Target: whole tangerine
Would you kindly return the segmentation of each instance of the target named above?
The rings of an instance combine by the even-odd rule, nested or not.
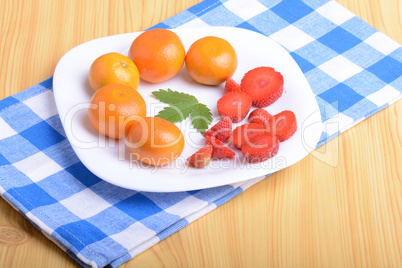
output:
[[[128,86],[120,84],[109,84],[96,91],[92,97],[88,111],[88,115],[91,123],[98,132],[111,138],[120,139],[125,137],[131,127],[138,118],[146,117],[146,103],[140,94],[134,89]]]
[[[146,117],[137,120],[131,128],[127,137],[128,145],[130,152],[133,156],[135,158],[146,164],[156,166],[164,166],[169,164],[176,160],[182,153],[184,146],[184,138],[182,133],[177,126],[167,120],[156,117]]]
[[[104,86],[110,84],[117,83],[126,85],[132,87],[133,89],[137,89],[139,85],[140,76],[137,67],[131,59],[123,55],[118,53],[112,52],[103,55],[97,58],[92,64],[90,68],[88,77],[91,88],[95,91]]]
[[[184,64],[185,56],[185,49],[178,35],[169,30],[163,29],[151,29],[153,30],[146,31],[141,34],[133,41],[129,51],[129,55],[137,66],[139,70],[140,78],[151,83],[157,83],[165,81],[176,75],[180,70]]]
[[[196,41],[191,45],[187,53],[185,61],[187,70],[191,76],[196,82],[207,85],[217,85],[225,81],[227,78],[232,76],[236,70],[238,62],[236,52],[230,43],[224,39],[213,36],[207,36]]]

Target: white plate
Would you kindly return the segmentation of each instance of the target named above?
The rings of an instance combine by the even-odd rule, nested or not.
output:
[[[90,41],[75,47],[63,56],[56,68],[53,81],[55,100],[60,117],[68,139],[78,157],[88,169],[103,180],[122,187],[136,190],[156,192],[170,192],[200,189],[235,183],[272,173],[298,162],[314,149],[320,138],[322,127],[319,108],[311,89],[301,70],[289,54],[279,44],[264,36],[248,30],[226,27],[210,27],[206,28],[180,29],[172,30],[179,35],[186,49],[199,38],[210,35],[224,38],[232,44],[238,54],[238,67],[233,77],[238,83],[248,70],[261,66],[272,66],[284,76],[284,94],[278,101],[266,108],[272,115],[284,110],[291,110],[296,114],[298,129],[294,136],[281,144],[277,156],[263,163],[253,164],[246,163],[240,151],[233,149],[237,154],[234,160],[212,161],[208,167],[201,169],[188,168],[184,160],[201,147],[204,138],[192,128],[188,119],[177,124],[184,134],[186,143],[181,157],[166,168],[147,167],[136,161],[131,161],[129,153],[123,141],[117,142],[99,135],[89,122],[87,110],[93,92],[90,88],[87,77],[90,66],[97,57],[108,52],[119,52],[127,55],[131,43],[141,32],[110,36]],[[197,97],[199,101],[207,105],[213,113],[215,124],[219,119],[215,103],[223,94],[224,83],[215,87],[205,86],[195,83],[183,67],[179,74],[167,81],[157,84],[152,84],[141,81],[138,91],[144,98],[147,104],[147,116],[155,116],[164,106],[152,96],[151,92],[160,89],[170,89],[191,94]]]

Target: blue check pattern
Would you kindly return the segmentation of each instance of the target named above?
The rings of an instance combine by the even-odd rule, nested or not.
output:
[[[54,104],[51,78],[40,84],[0,101],[0,192],[2,197],[29,219],[34,225],[84,267],[118,266],[187,225],[191,222],[229,200],[263,178],[258,178],[243,183],[202,190],[176,193],[158,193],[138,192],[117,187],[101,180],[86,169],[76,156],[67,140]],[[317,99],[324,124],[322,137],[317,147],[322,145],[342,132],[401,98],[402,84],[402,50],[400,45],[385,35],[377,31],[334,1],[320,0],[231,0],[227,1],[207,0],[153,27],[160,28],[211,26],[230,26],[248,29],[270,37],[286,48],[305,74]]]

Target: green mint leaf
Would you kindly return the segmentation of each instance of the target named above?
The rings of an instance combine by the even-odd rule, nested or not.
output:
[[[193,110],[190,116],[192,124],[195,129],[203,135],[208,128],[208,126],[212,121],[212,114],[209,108],[205,105],[201,103],[198,103],[198,104],[194,106]]]
[[[164,103],[171,105],[177,105],[177,104],[186,102],[187,103],[191,103],[195,104],[199,102],[198,101],[194,96],[184,93],[175,91],[173,91],[170,89],[165,90],[161,89],[159,91],[155,91],[151,93],[159,100]]]
[[[181,122],[189,116],[190,116],[192,124],[196,130],[202,134],[207,130],[208,126],[212,121],[212,114],[210,110],[207,106],[203,104],[198,102],[197,98],[189,94],[184,93],[180,92],[174,91],[168,88],[167,90],[160,89],[151,93],[162,102],[168,104],[169,106],[160,111],[156,117],[162,118],[169,121],[173,123]]]
[[[164,119],[172,123],[175,123],[180,122],[187,118],[193,110],[197,103],[187,102],[189,103],[180,103],[166,107],[158,113],[157,117]]]

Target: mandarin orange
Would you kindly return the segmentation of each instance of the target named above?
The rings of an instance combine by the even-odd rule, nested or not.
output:
[[[151,29],[153,30],[146,31],[139,35],[133,42],[129,51],[129,55],[137,66],[139,70],[140,78],[151,83],[157,83],[165,81],[176,75],[180,70],[184,64],[185,56],[185,49],[179,37],[172,31],[164,29]]]
[[[109,84],[96,91],[92,97],[89,109],[88,110],[88,115],[91,123],[97,131],[106,136],[118,139],[124,138],[135,121],[146,116],[146,103],[140,94],[134,89],[128,86],[120,84]]]
[[[184,146],[184,138],[182,133],[177,126],[167,120],[155,117],[147,117],[136,121],[130,130],[127,136],[128,146],[133,157],[143,162],[143,163],[155,166],[164,166],[169,164],[176,160],[182,153]]]
[[[121,54],[112,52],[103,55],[97,58],[91,65],[88,78],[91,88],[95,91],[104,86],[110,84],[117,83],[126,85],[136,89],[138,88],[140,79],[138,69],[137,67],[131,59]]]
[[[225,81],[229,77],[233,75],[237,67],[238,62],[235,50],[229,42],[221,38],[213,36],[207,36],[196,41],[191,45],[187,53],[185,61],[187,70],[193,79],[199,83],[207,85],[217,85]]]

